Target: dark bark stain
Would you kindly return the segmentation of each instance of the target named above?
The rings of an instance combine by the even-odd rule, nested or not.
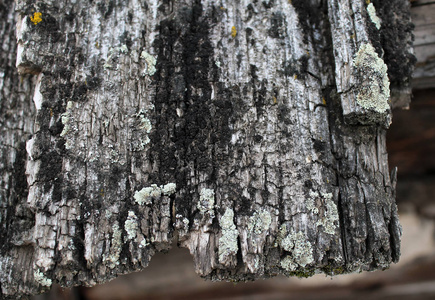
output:
[[[218,86],[216,91],[217,99],[211,100],[212,89],[211,82],[217,73],[212,60],[213,49],[210,42],[209,31],[213,18],[213,11],[205,12],[200,1],[195,1],[191,7],[182,7],[175,18],[161,22],[158,29],[160,33],[153,47],[159,50],[157,68],[157,72],[155,76],[157,94],[155,99],[156,117],[155,132],[151,137],[151,160],[159,162],[158,175],[151,175],[152,179],[160,184],[176,180],[177,188],[188,191],[192,188],[189,177],[193,170],[195,175],[199,172],[207,174],[206,182],[213,182],[217,166],[216,161],[219,154],[215,152],[215,148],[223,147],[229,140],[231,136],[229,129],[229,119],[231,115],[232,105],[227,95],[228,91]],[[181,200],[176,198],[177,211],[186,211],[191,207],[192,195],[189,191]],[[180,67],[179,71],[175,72],[175,66]]]
[[[271,18],[270,21],[270,27],[268,31],[270,36],[274,38],[283,39],[285,35],[286,31],[286,24],[285,19],[282,13],[280,12],[276,12],[274,13],[273,13]]]
[[[384,52],[384,60],[388,67],[388,74],[390,81],[391,87],[402,87],[409,83],[416,61],[416,57],[405,49],[411,46],[410,37],[413,42],[414,37],[413,33],[414,25],[411,21],[409,5],[406,1],[391,0],[385,1],[373,0],[372,2],[376,9],[377,15],[383,20],[379,32],[374,26],[369,26],[372,30],[370,34],[371,39],[375,38],[380,35],[380,43]],[[369,19],[368,23],[372,23]]]
[[[292,4],[298,15],[299,23],[302,29],[304,36],[304,43],[308,43],[310,40],[314,40],[313,33],[314,35],[315,30],[319,29],[323,14],[322,15],[322,11],[325,11],[326,1],[322,1],[318,0],[316,1],[296,0],[292,0],[291,4]]]
[[[283,63],[282,70],[281,72],[286,76],[292,76],[296,75],[298,77],[296,78],[305,79],[306,75],[307,75],[308,65],[309,56],[308,55],[304,55],[299,58],[300,59],[294,60],[296,59],[286,61]]]

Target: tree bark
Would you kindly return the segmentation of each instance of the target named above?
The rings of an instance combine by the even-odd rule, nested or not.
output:
[[[174,241],[191,251],[197,273],[208,279],[244,281],[283,274],[303,277],[322,272],[330,275],[386,268],[400,257],[400,229],[394,197],[395,173],[390,178],[385,145],[385,133],[391,121],[391,106],[406,105],[409,98],[409,80],[414,62],[410,42],[412,37],[408,1],[317,0],[221,1],[203,0],[46,1],[6,1],[1,7],[2,64],[1,127],[0,264],[1,292],[4,297],[24,296],[47,290],[55,281],[63,286],[93,285],[107,281],[119,275],[145,268],[156,251],[168,251]]]

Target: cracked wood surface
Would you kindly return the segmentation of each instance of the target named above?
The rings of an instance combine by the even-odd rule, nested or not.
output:
[[[315,273],[337,274],[386,268],[400,257],[400,228],[394,196],[395,174],[390,179],[384,136],[391,120],[391,105],[402,105],[409,96],[408,84],[414,59],[410,51],[411,30],[408,1],[372,1],[380,27],[365,1],[198,1],[53,1],[45,0],[32,3],[25,1],[8,1],[1,5],[0,33],[4,40],[1,52],[1,125],[0,264],[1,292],[4,297],[24,296],[41,292],[57,282],[64,286],[93,285],[107,281],[119,275],[144,269],[157,251],[167,251],[174,241],[190,250],[198,275],[215,280],[250,280],[283,274],[289,276],[309,276]]]

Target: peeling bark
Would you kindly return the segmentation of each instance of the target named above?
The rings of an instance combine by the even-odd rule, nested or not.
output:
[[[1,7],[0,33],[4,41],[1,53],[1,121],[0,270],[1,294],[5,297],[25,296],[45,291],[54,281],[64,286],[99,284],[120,275],[145,268],[156,251],[168,251],[174,241],[190,250],[198,274],[208,279],[244,281],[283,274],[302,277],[321,272],[331,275],[386,268],[400,257],[400,229],[394,197],[395,175],[390,178],[385,145],[385,133],[391,121],[391,106],[409,96],[409,80],[413,64],[408,0],[373,1],[369,10],[366,1],[284,1],[207,1],[193,0],[171,1],[45,1],[7,1]]]

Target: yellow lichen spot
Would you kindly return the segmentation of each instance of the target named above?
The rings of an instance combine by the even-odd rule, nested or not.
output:
[[[296,80],[298,78],[296,74],[295,73],[294,78]]]
[[[366,0],[366,3],[367,5],[371,3],[371,1],[370,0]]]
[[[355,39],[356,35],[355,33],[350,36],[351,39]]]
[[[306,53],[309,57],[310,55],[310,54],[309,50],[306,50]]]
[[[277,99],[274,95],[273,98],[273,104],[277,104]]]
[[[235,38],[237,34],[237,30],[235,26],[232,26],[231,31],[231,35],[234,39]]]
[[[327,104],[325,99],[323,96],[322,101],[323,105],[326,105]]]
[[[35,23],[33,24],[36,25],[40,22],[42,21],[42,17],[41,19],[42,13],[40,12],[35,12],[33,16],[30,17],[31,22]]]

